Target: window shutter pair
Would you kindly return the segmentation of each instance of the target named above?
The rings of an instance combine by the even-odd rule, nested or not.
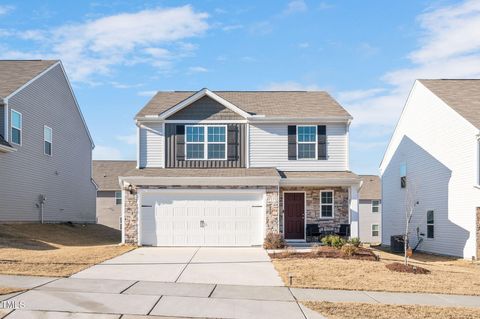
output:
[[[227,160],[234,161],[238,160],[239,154],[238,155],[239,133],[239,129],[237,125],[227,125]],[[176,142],[176,161],[184,161],[186,156],[185,151],[185,125],[176,125],[176,134],[175,138]],[[205,138],[209,138],[206,135]]]
[[[317,125],[317,132],[318,154],[318,160],[327,160],[327,154],[326,131],[326,125]],[[288,160],[297,160],[297,131],[295,125],[288,125]]]

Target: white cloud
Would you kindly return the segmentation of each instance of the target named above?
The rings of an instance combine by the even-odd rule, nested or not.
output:
[[[128,89],[141,87],[145,84],[142,83],[132,84],[121,83],[113,81],[109,83],[115,88],[120,89]]]
[[[3,15],[5,15],[9,13],[14,10],[14,6],[10,5],[0,5],[0,16]]]
[[[132,13],[125,13],[103,17],[80,24],[69,24],[52,29],[31,31],[23,36],[33,40],[38,40],[39,35],[45,35],[39,47],[46,48],[41,51],[30,53],[24,52],[17,56],[15,51],[8,51],[0,54],[1,58],[14,58],[41,55],[45,58],[61,58],[68,69],[70,77],[76,81],[89,81],[91,76],[95,74],[111,74],[113,66],[144,62],[154,65],[165,66],[161,63],[157,64],[159,58],[165,58],[169,50],[159,47],[167,45],[175,47],[181,54],[195,47],[190,44],[181,43],[185,39],[198,36],[205,32],[209,26],[206,20],[209,15],[201,12],[195,12],[191,6],[187,6],[168,8],[160,8]]]
[[[158,92],[154,90],[150,90],[152,91],[141,91],[137,93],[140,96],[152,97],[153,96]]]
[[[118,159],[116,160],[124,159],[123,155],[122,155],[121,151],[113,147],[100,145],[96,145],[95,149],[93,151],[93,159],[98,160],[113,160]]]
[[[244,26],[240,24],[234,24],[232,25],[227,25],[222,27],[222,30],[227,32],[235,30],[242,29]]]
[[[309,84],[307,85],[303,84],[293,81],[287,81],[285,82],[273,82],[266,85],[262,88],[263,90],[272,91],[315,91],[320,90],[322,89],[315,84]]]
[[[299,48],[307,48],[311,45],[307,42],[303,42],[298,44]]]
[[[255,62],[258,60],[251,56],[244,56],[240,58],[241,61],[251,63],[251,62]]]
[[[422,35],[417,49],[409,53],[407,57],[412,63],[411,67],[388,71],[381,78],[385,84],[384,91],[380,88],[357,91],[349,96],[347,92],[340,93],[339,98],[346,94],[348,100],[344,104],[355,117],[354,125],[369,125],[385,126],[392,129],[397,121],[406,99],[415,79],[424,78],[480,78],[480,2],[476,0],[469,0],[459,4],[431,9],[418,17],[419,24],[422,29]]]
[[[116,136],[116,139],[127,144],[132,145],[136,145],[137,143],[137,136],[135,132],[134,134],[128,135]]]
[[[291,0],[287,5],[287,6],[283,12],[285,14],[290,14],[299,12],[303,12],[307,10],[307,6],[304,0]]]
[[[195,67],[190,67],[189,70],[191,73],[204,73],[210,71],[206,68],[201,66],[193,66]]]

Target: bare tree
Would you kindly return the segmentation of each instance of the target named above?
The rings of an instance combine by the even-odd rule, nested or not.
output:
[[[405,199],[405,223],[404,246],[404,264],[408,266],[408,253],[410,234],[411,223],[415,210],[415,206],[418,204],[417,197],[416,187],[412,181],[408,181],[406,186]]]

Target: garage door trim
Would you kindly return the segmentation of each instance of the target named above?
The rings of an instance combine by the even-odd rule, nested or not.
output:
[[[138,245],[142,247],[142,228],[141,230],[142,216],[143,195],[148,194],[156,193],[161,194],[170,194],[183,193],[187,192],[191,194],[193,193],[206,194],[254,194],[261,195],[262,201],[261,199],[262,209],[261,222],[259,226],[261,228],[260,233],[263,239],[265,238],[266,232],[266,189],[200,189],[197,188],[193,189],[139,189],[137,192],[138,197],[137,230],[137,235]]]

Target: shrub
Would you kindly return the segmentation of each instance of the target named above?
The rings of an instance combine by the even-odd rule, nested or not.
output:
[[[264,241],[264,245],[263,245],[265,249],[283,249],[285,246],[285,242],[281,234],[277,233],[268,233],[265,238]]]
[[[343,240],[340,236],[334,235],[329,235],[327,236],[322,238],[321,242],[325,245],[328,246],[338,248],[340,248],[346,243],[344,239]]]
[[[357,237],[353,237],[355,238],[351,238],[348,242],[348,243],[354,245],[352,246],[359,247],[361,244],[361,242],[359,238]]]
[[[352,256],[356,254],[358,250],[358,247],[352,244],[346,244],[341,247],[341,249],[342,253],[346,256]]]

